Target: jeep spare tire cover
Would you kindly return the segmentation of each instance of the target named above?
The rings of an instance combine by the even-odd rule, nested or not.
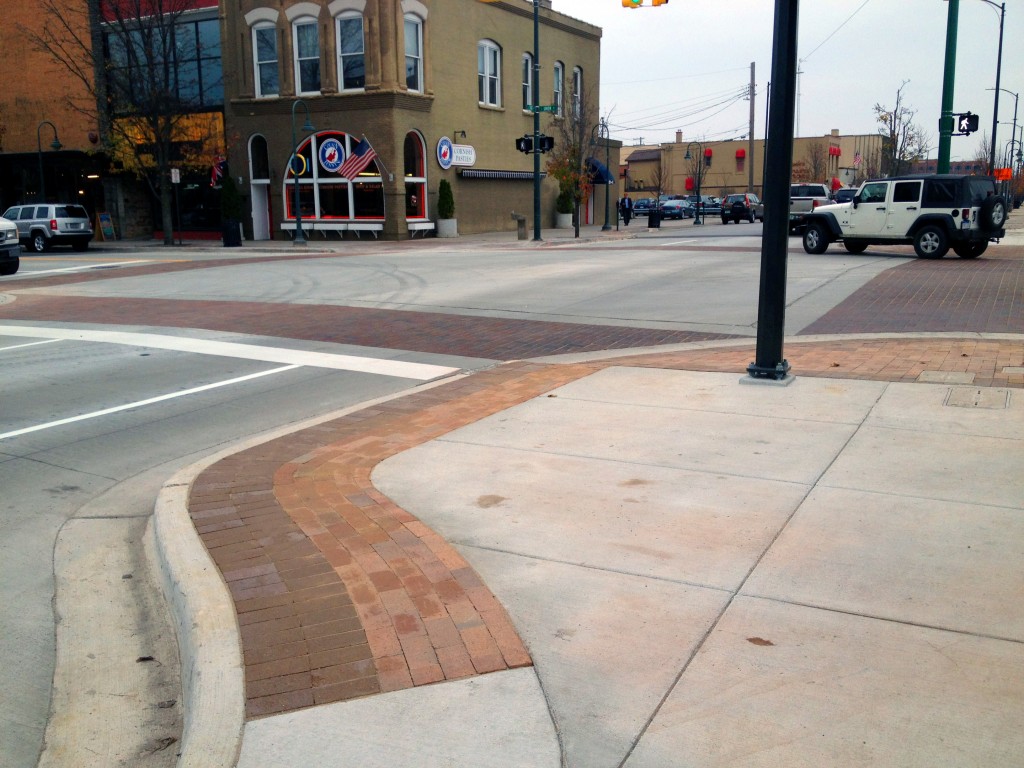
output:
[[[992,196],[984,200],[980,208],[979,215],[979,220],[982,227],[991,230],[1003,228],[1007,218],[1007,213],[1006,202],[1002,196]]]

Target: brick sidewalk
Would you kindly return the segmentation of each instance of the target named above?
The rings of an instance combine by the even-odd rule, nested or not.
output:
[[[510,363],[286,436],[225,459],[204,472],[193,485],[189,508],[197,529],[232,591],[241,629],[246,676],[247,716],[253,717],[530,664],[531,660],[502,607],[461,556],[429,528],[378,492],[369,480],[373,466],[388,457],[614,364],[743,373],[753,354],[753,345],[625,357],[600,363],[569,365]],[[975,385],[1024,388],[1024,341],[975,341],[933,338],[790,343],[785,350],[796,375],[914,382],[925,372],[973,373]]]

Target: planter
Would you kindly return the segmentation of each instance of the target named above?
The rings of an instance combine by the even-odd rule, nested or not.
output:
[[[573,222],[572,213],[555,213],[555,229],[569,229],[573,228]]]
[[[457,219],[454,218],[450,219],[438,219],[437,221],[436,236],[440,238],[454,238],[458,236]]]

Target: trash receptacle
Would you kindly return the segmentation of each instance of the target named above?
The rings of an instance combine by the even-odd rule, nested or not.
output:
[[[526,216],[524,215],[513,212],[511,216],[517,223],[517,236],[518,240],[526,240],[527,238]]]
[[[659,211],[652,209],[648,215],[648,228],[660,228],[661,219],[661,215]]]

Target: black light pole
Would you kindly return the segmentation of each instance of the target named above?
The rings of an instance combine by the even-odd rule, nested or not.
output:
[[[601,124],[605,141],[606,153],[606,169],[610,174],[610,129],[606,118]],[[602,231],[608,231],[611,229],[610,220],[610,191],[611,183],[606,183],[605,206],[605,219],[602,227]]]
[[[43,125],[49,125],[54,132],[54,138],[50,145],[54,151],[58,151],[63,147],[59,141],[56,128],[52,122],[44,119],[37,127],[37,149],[38,161],[39,183],[39,202],[46,202],[45,187],[45,182],[43,168],[43,156],[41,146],[41,129]]]
[[[783,354],[788,244],[788,208],[795,117],[799,0],[776,0],[771,81],[776,86],[771,90],[769,128],[766,138],[764,192],[766,217],[763,228],[756,350],[755,360],[746,370],[753,379],[786,380],[790,367]]]
[[[306,121],[302,127],[303,131],[308,133],[314,131],[316,127],[311,123],[309,109],[303,100],[299,99],[293,102],[291,113],[292,139],[293,152],[290,161],[294,182],[294,193],[293,202],[296,224],[295,235],[293,241],[293,246],[303,246],[307,245],[302,226],[299,184],[299,173],[297,167],[298,149],[295,124],[296,107],[301,104],[305,111]]]
[[[533,70],[532,95],[533,117],[534,191],[534,241],[541,241],[541,203],[540,146],[539,76],[540,72],[539,57],[539,0],[533,0]]]
[[[695,207],[694,216],[694,225],[698,225],[702,224],[701,217],[701,212],[703,205],[701,194],[701,180],[703,173],[703,169],[700,164],[704,162],[703,153],[703,145],[699,142],[693,141],[688,144],[684,160],[694,161],[694,156],[691,152],[691,147],[697,147],[696,162],[691,167],[696,168],[695,177],[697,202]]]

